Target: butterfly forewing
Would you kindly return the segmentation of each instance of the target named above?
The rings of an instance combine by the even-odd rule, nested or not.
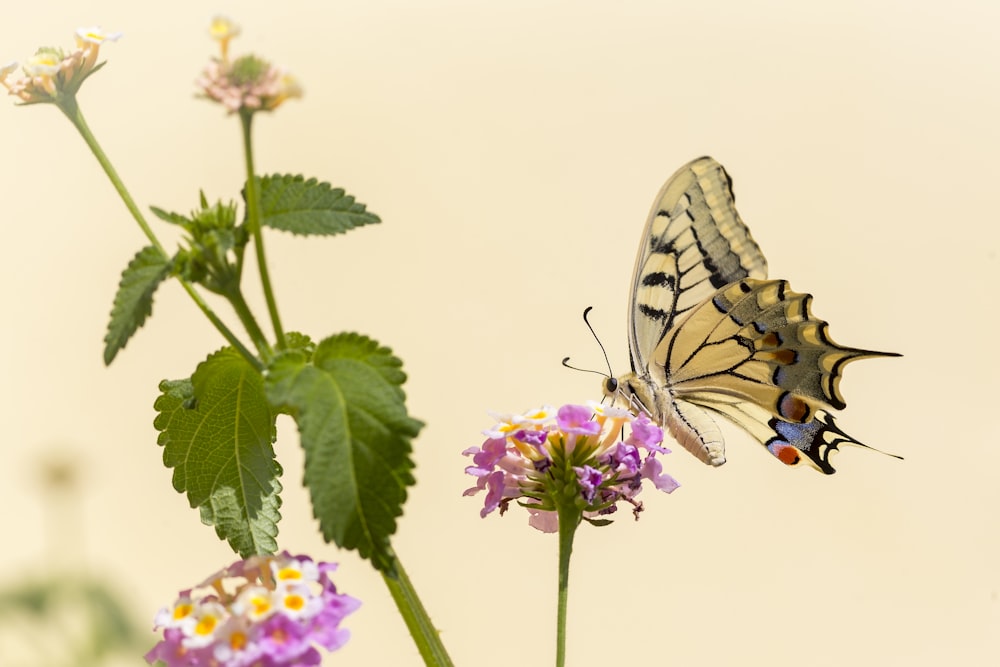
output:
[[[686,164],[670,178],[658,194],[647,220],[633,273],[631,319],[629,330],[630,348],[633,370],[639,372],[646,367],[655,348],[676,319],[711,296],[719,288],[746,277],[766,278],[766,261],[735,208],[730,178],[721,165],[710,157],[703,157]]]
[[[846,406],[838,386],[845,365],[858,358],[896,355],[840,346],[829,337],[826,322],[811,315],[811,295],[793,292],[784,280],[766,280],[766,261],[736,211],[729,176],[712,158],[702,157],[680,168],[661,189],[648,219],[633,275],[629,335],[633,373],[619,379],[620,398],[659,421],[683,446],[708,464],[721,465],[725,460],[722,434],[703,408],[719,413],[741,426],[784,462],[792,465],[804,459],[823,472],[832,473],[829,456],[842,442],[864,446],[837,428],[830,411]]]

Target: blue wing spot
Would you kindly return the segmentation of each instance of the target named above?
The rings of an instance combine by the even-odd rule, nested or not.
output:
[[[732,305],[730,302],[721,295],[716,295],[712,300],[713,305],[720,314],[728,314],[731,319],[738,325],[742,326],[744,323],[735,313],[729,312]]]
[[[837,449],[836,443],[829,443],[825,441],[823,435],[824,431],[830,431],[838,435],[844,434],[833,425],[832,420],[827,414],[825,422],[815,419],[802,423],[794,423],[773,419],[768,422],[777,435],[764,444],[769,451],[783,461],[787,462],[785,457],[790,455],[784,450],[790,446],[809,457],[825,474],[832,474],[836,471],[829,462],[830,451]],[[841,440],[854,441],[846,437]]]

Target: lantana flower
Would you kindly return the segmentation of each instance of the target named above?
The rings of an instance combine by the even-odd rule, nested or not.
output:
[[[674,478],[664,473],[657,455],[670,453],[662,445],[663,431],[644,414],[636,416],[625,409],[592,403],[588,406],[565,405],[557,410],[545,407],[520,415],[494,415],[499,421],[484,433],[488,437],[481,447],[469,448],[462,453],[474,461],[465,471],[477,480],[476,485],[466,490],[464,496],[486,491],[484,506],[479,514],[484,517],[498,508],[503,514],[511,500],[516,500],[530,512],[529,524],[545,533],[557,531],[560,503],[571,502],[581,513],[583,519],[599,524],[604,523],[604,516],[615,512],[619,501],[630,503],[637,518],[642,506],[635,498],[641,490],[643,479],[649,480],[657,489],[669,493],[680,486]]]
[[[228,61],[228,46],[230,41],[241,33],[241,29],[239,25],[232,21],[229,17],[218,15],[212,19],[209,29],[209,35],[214,39],[220,43],[221,55],[221,61]]]
[[[117,41],[122,33],[109,33],[96,26],[77,29],[75,36],[76,48],[68,53],[62,49],[49,47],[40,48],[23,66],[23,77],[11,77],[17,67],[18,63],[9,63],[0,69],[0,83],[6,87],[11,95],[18,97],[26,104],[60,102],[74,95],[84,80],[103,66],[97,62],[101,45],[107,41]]]
[[[255,556],[236,562],[211,576],[193,589],[181,591],[172,606],[160,610],[155,619],[155,628],[163,630],[164,638],[144,656],[150,665],[160,659],[169,667],[241,667],[255,665],[274,667],[294,667],[320,664],[321,656],[315,644],[332,651],[340,647],[349,639],[349,631],[339,627],[344,618],[359,607],[359,601],[337,591],[329,575],[337,566],[323,562],[315,562],[307,556],[292,556],[285,552],[276,556]]]
[[[242,56],[230,62],[228,52],[229,42],[240,33],[240,28],[226,17],[218,16],[213,19],[209,31],[210,35],[219,42],[221,54],[208,65],[197,83],[204,97],[222,104],[230,114],[239,111],[271,111],[288,99],[301,97],[303,91],[297,80],[287,71],[253,55]]]

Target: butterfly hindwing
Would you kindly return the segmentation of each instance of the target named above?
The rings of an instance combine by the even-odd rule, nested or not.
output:
[[[718,395],[701,403],[739,425],[767,448],[770,453],[788,465],[797,465],[805,457],[815,468],[827,474],[836,472],[830,462],[830,455],[842,444],[868,447],[845,433],[835,423],[833,416],[825,410],[817,410],[809,421],[803,423],[789,422],[773,416],[766,410],[755,404]]]
[[[864,446],[838,428],[830,411],[846,406],[838,385],[845,365],[857,358],[898,355],[840,346],[829,337],[827,323],[811,314],[811,295],[792,291],[785,280],[766,280],[767,263],[736,210],[729,176],[717,162],[705,156],[682,167],[667,182],[658,195],[646,225],[633,274],[629,333],[632,373],[609,383],[610,390],[634,408],[645,410],[700,460],[717,466],[725,462],[723,437],[706,410],[721,414],[745,429],[788,465],[805,460],[827,474],[834,472],[828,457],[842,442]]]
[[[793,292],[786,281],[744,279],[724,288],[693,310],[670,331],[654,352],[653,363],[664,367],[674,393],[682,398],[701,392],[722,393],[761,403],[773,413],[787,420],[802,421],[810,414],[806,408],[790,406],[791,402],[805,402],[810,410],[821,407],[840,409],[846,405],[838,387],[843,367],[851,361],[868,356],[886,356],[882,353],[840,346],[829,337],[826,322],[813,316],[810,309],[811,295]]]
[[[745,279],[724,288],[696,308],[670,331],[654,354],[654,365],[663,365],[675,400],[690,402],[721,413],[748,431],[785,463],[797,464],[799,451],[824,472],[834,472],[829,463],[829,451],[842,442],[862,445],[835,426],[830,410],[846,406],[838,385],[845,365],[860,358],[895,355],[837,345],[827,334],[827,323],[811,314],[811,295],[793,292],[786,281]]]

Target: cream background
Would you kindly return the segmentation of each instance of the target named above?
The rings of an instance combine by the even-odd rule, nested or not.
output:
[[[480,498],[465,499],[462,449],[479,443],[491,409],[505,411],[598,397],[597,378],[560,368],[562,356],[599,370],[603,359],[579,317],[587,304],[617,371],[627,368],[625,292],[643,220],[661,182],[693,156],[712,154],[732,173],[740,210],[769,259],[771,273],[816,296],[815,308],[841,343],[903,352],[904,358],[860,362],[847,371],[845,430],[906,460],[851,449],[838,458],[835,477],[782,467],[737,429],[727,429],[729,464],[713,471],[679,450],[665,464],[684,486],[670,497],[647,491],[643,518],[579,534],[570,597],[570,665],[597,665],[619,660],[676,665],[996,665],[1000,659],[1000,538],[996,410],[997,150],[1000,146],[1000,5],[989,2],[506,2],[168,3],[49,1],[43,9],[9,3],[0,32],[0,59],[27,58],[39,44],[70,45],[72,28],[97,22],[126,36],[103,51],[109,66],[87,83],[80,97],[92,126],[140,204],[188,211],[203,187],[210,199],[236,197],[242,178],[237,124],[217,107],[193,99],[192,81],[214,49],[204,32],[213,11],[229,13],[245,28],[233,51],[253,51],[292,68],[307,94],[256,125],[259,172],[302,172],[345,187],[384,218],[384,224],[336,238],[310,241],[269,234],[272,269],[286,327],[319,336],[343,329],[360,329],[392,347],[406,362],[411,411],[428,423],[416,444],[417,478],[395,544],[458,665],[552,664],[556,542],[528,528],[523,511],[479,520]],[[143,240],[83,144],[54,109],[1,106],[0,168],[5,241],[1,244],[4,462],[0,467],[1,585],[46,572],[54,561],[102,574],[129,594],[139,622],[232,555],[171,487],[151,424],[158,380],[187,374],[220,340],[174,283],[160,289],[152,319],[108,370],[101,363],[102,336],[118,274]],[[281,546],[341,562],[338,584],[365,604],[347,623],[355,638],[327,664],[418,664],[418,657],[379,577],[359,559],[319,542],[301,486],[301,457],[291,423],[282,422],[278,451],[286,471]],[[85,494],[75,508],[78,534],[48,539],[35,471],[48,451],[67,451],[82,462]]]

